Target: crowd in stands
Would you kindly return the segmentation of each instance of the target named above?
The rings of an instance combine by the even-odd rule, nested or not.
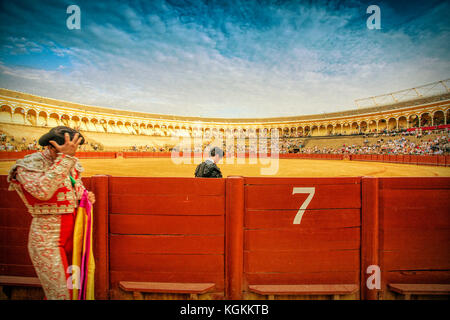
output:
[[[445,130],[440,131],[412,132],[390,133],[386,133],[378,135],[379,138],[374,143],[370,143],[366,136],[362,145],[353,144],[349,145],[344,144],[341,146],[333,148],[327,147],[320,148],[316,147],[299,149],[301,153],[307,153],[350,154],[386,154],[399,155],[403,154],[410,155],[435,155],[450,154],[450,131]],[[407,138],[412,135],[419,140],[414,142]],[[427,137],[433,133],[433,138]]]
[[[430,130],[424,131],[420,130],[412,131],[401,130],[395,131],[387,131],[357,134],[365,140],[359,144],[348,144],[337,145],[311,146],[304,142],[311,138],[305,137],[281,137],[278,144],[272,144],[270,138],[266,141],[261,141],[256,139],[256,135],[248,139],[240,139],[240,143],[230,144],[226,145],[226,138],[222,143],[223,150],[228,154],[253,153],[277,152],[281,154],[292,153],[307,153],[350,154],[412,154],[410,155],[450,154],[450,132],[448,128],[443,130]],[[11,151],[42,150],[36,139],[30,140],[23,138],[20,139],[5,133],[0,130],[0,151]],[[134,145],[115,151],[156,152],[171,152],[175,146],[173,145],[165,144],[161,146],[148,145],[140,146]],[[103,147],[100,143],[86,141],[86,143],[80,147],[80,151],[102,151]],[[193,146],[191,152],[200,153],[215,139],[203,140],[202,146]],[[342,140],[345,141],[345,136],[342,136]]]
[[[40,150],[42,150],[42,148],[38,143],[37,139],[16,138],[17,137],[8,134],[0,130],[0,151],[8,151],[12,152],[17,151]],[[102,148],[101,144],[86,141],[83,145],[79,147],[79,151],[102,151],[103,147]]]

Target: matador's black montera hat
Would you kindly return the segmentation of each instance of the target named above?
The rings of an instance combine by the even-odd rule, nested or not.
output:
[[[70,139],[72,140],[75,134],[79,132],[79,135],[82,139],[80,145],[84,144],[85,140],[84,138],[79,131],[76,130],[65,126],[58,126],[53,128],[50,131],[39,138],[39,145],[43,146],[52,145],[48,142],[52,140],[54,141],[60,145],[64,145],[65,143],[65,136],[64,138],[65,133],[69,133]]]

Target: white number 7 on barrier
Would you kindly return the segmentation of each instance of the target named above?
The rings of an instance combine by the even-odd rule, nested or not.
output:
[[[315,187],[295,187],[293,188],[293,192],[292,194],[304,193],[308,193],[309,195],[303,203],[299,209],[294,219],[293,224],[300,224],[301,222],[302,217],[307,207],[311,201],[315,193]]]

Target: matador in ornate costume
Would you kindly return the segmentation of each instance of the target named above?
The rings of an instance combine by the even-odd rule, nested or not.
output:
[[[86,191],[81,180],[81,174],[83,169],[75,156],[76,148],[85,142],[83,136],[75,130],[68,127],[60,126],[52,129],[39,139],[39,144],[47,148],[42,152],[37,152],[17,161],[10,171],[8,178],[10,185],[10,190],[16,190],[33,217],[28,238],[28,248],[30,257],[46,296],[47,300],[62,299],[71,299],[72,291],[68,282],[70,274],[67,267],[71,266],[73,242],[73,232],[78,202]],[[87,196],[91,202],[95,202],[95,195],[90,191]]]

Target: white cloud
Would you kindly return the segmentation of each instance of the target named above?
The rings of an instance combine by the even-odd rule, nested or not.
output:
[[[41,50],[46,46],[57,56],[70,57],[71,67],[60,66],[54,71],[1,65],[0,70],[0,82],[2,86],[65,100],[88,104],[138,110],[153,113],[229,117],[266,117],[321,113],[354,108],[354,99],[386,93],[446,78],[450,71],[448,57],[429,56],[428,47],[437,45],[433,34],[419,33],[419,43],[402,29],[369,34],[366,29],[346,28],[355,14],[354,10],[331,11],[318,7],[298,13],[275,9],[269,13],[279,22],[270,28],[254,28],[236,23],[233,19],[225,17],[221,20],[204,23],[184,23],[174,18],[162,18],[155,14],[141,15],[137,10],[124,6],[110,23],[94,21],[84,26],[80,35],[73,37],[73,46],[63,48],[52,40],[42,44],[22,38],[12,38],[11,42],[18,54],[24,51]],[[126,27],[115,23],[120,17],[125,19]],[[442,41],[449,38],[448,34],[439,34]]]

